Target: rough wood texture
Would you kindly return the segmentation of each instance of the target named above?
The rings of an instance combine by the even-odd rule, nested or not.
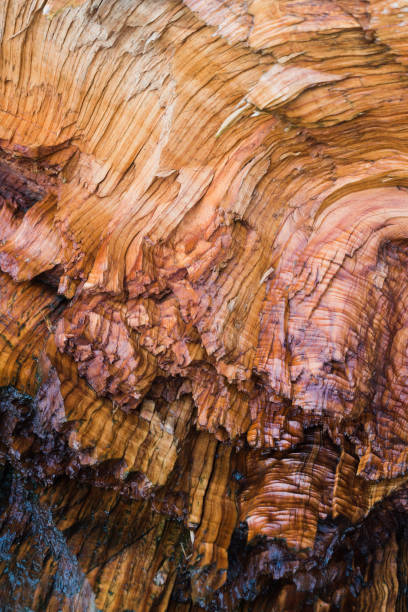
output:
[[[6,610],[93,611],[208,611],[407,611],[408,556],[408,4],[403,0],[9,0],[0,3],[0,416],[0,608]]]

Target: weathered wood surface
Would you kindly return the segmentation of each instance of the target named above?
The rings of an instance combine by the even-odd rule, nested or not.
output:
[[[6,610],[190,611],[199,609],[272,611],[329,610],[405,611],[408,576],[408,147],[408,4],[403,0],[4,0],[0,5],[0,379],[1,388],[0,608]]]

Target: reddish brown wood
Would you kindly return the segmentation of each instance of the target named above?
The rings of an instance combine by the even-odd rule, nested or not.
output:
[[[31,0],[6,0],[0,6],[0,609],[45,611],[219,611],[406,611],[408,487],[408,80],[408,8],[403,0]]]

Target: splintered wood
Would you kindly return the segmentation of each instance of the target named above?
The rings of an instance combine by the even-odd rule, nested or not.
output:
[[[408,4],[401,0],[10,0],[0,3],[0,609],[75,612],[239,610],[250,612],[407,611],[408,551]]]

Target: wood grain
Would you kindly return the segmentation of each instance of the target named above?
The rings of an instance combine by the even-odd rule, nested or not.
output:
[[[9,0],[0,4],[0,469],[0,608],[5,610],[134,611],[162,610],[329,611],[406,611],[408,482],[408,77],[408,8],[404,0],[251,0]]]

